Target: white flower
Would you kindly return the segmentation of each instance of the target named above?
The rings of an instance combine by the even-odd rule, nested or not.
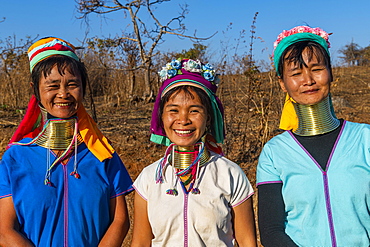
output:
[[[191,59],[187,60],[189,61],[184,62],[183,67],[186,70],[190,72],[199,73],[203,72],[202,71],[201,67],[201,62],[199,60],[195,61]]]

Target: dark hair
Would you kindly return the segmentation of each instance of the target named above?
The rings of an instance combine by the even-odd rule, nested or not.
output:
[[[48,58],[40,62],[36,65],[32,71],[31,76],[31,80],[33,84],[33,88],[34,94],[40,102],[39,87],[39,83],[42,76],[46,77],[51,74],[52,69],[57,65],[58,71],[62,76],[65,72],[66,69],[68,72],[75,76],[80,75],[82,84],[83,91],[83,95],[85,95],[86,89],[86,85],[88,81],[88,77],[86,68],[84,64],[68,56],[60,55],[56,55]]]
[[[330,73],[331,78],[333,78],[330,57],[327,51],[320,45],[316,42],[312,41],[301,41],[288,46],[282,54],[279,61],[278,66],[278,75],[279,73],[282,79],[283,77],[284,65],[284,61],[288,61],[290,63],[298,63],[300,67],[304,66],[307,67],[307,65],[304,61],[302,55],[303,52],[306,48],[308,53],[308,58],[309,62],[315,56],[319,62],[323,61],[325,65],[328,69]]]
[[[171,98],[171,97],[175,96],[181,92],[182,91],[188,96],[192,99],[194,99],[195,98],[191,91],[193,91],[199,98],[203,106],[205,107],[209,122],[212,126],[213,120],[213,112],[210,98],[209,97],[205,91],[197,87],[192,86],[188,85],[184,85],[182,86],[175,87],[169,90],[161,99],[159,107],[158,118],[160,122],[160,127],[161,125],[163,129],[162,115],[163,113],[164,106]],[[211,126],[208,126],[210,131],[212,130]],[[160,95],[156,96],[160,98]]]

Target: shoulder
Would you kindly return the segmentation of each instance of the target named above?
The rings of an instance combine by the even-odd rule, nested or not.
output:
[[[122,163],[121,159],[116,151],[115,150],[112,154],[112,158],[108,159],[105,160],[111,162],[115,163],[117,162]],[[85,147],[83,147],[89,154],[95,156],[84,144]]]
[[[23,145],[29,143],[33,140],[30,138],[25,138],[23,139],[18,142],[14,142],[10,144],[9,145],[9,149],[7,150],[15,150],[21,148],[29,147],[31,145]]]
[[[284,131],[284,132],[275,136],[268,141],[264,146],[262,150],[262,154],[268,152],[270,152],[282,150],[284,149],[285,150],[295,146],[295,142],[291,135],[289,131]]]
[[[342,132],[342,135],[343,137],[352,138],[369,139],[370,131],[370,125],[365,123],[359,123],[347,121],[346,122],[345,120],[344,125]]]
[[[211,163],[211,162],[219,164],[223,164],[227,166],[233,167],[238,165],[234,162],[230,160],[224,156],[221,155],[210,151],[210,158],[209,162]]]
[[[253,189],[251,184],[245,173],[241,167],[236,163],[223,156],[211,152],[211,159],[205,168],[204,179],[205,184],[214,186],[214,189],[220,189],[223,193],[227,190],[230,196],[230,205],[233,207],[238,205],[245,200],[250,197],[253,193]]]
[[[32,148],[43,148],[36,145],[23,145],[21,144],[25,144],[30,142],[33,140],[30,138],[25,138],[20,141],[15,143],[10,144],[9,148],[6,150],[2,158],[13,157],[15,157],[19,155],[25,156],[30,148],[32,146]]]
[[[211,152],[211,156],[208,164],[206,165],[210,168],[215,169],[221,174],[235,173],[236,174],[244,174],[244,173],[240,166],[236,163],[232,161],[224,156]]]
[[[344,130],[348,131],[352,131],[356,130],[361,131],[361,130],[368,131],[370,130],[370,125],[366,123],[360,123],[354,122],[346,121],[344,122],[345,126]]]
[[[147,200],[148,196],[148,192],[151,188],[155,188],[151,185],[156,184],[155,179],[158,165],[159,165],[160,160],[157,160],[157,161],[145,167],[140,173],[135,180],[133,184],[134,189],[146,200]],[[159,185],[161,185],[160,182]]]
[[[286,142],[288,140],[292,140],[291,135],[289,131],[286,131],[282,132],[282,133],[275,136],[270,139],[266,144],[275,144],[281,142]]]
[[[345,124],[342,130],[341,137],[341,141],[346,143],[347,145],[346,147],[347,149],[359,147],[357,146],[361,145],[370,146],[370,125],[368,124],[362,123],[358,123],[346,121],[343,123]]]

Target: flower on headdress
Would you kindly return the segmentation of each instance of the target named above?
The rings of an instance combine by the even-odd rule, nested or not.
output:
[[[169,78],[171,78],[175,76],[176,74],[177,76],[177,70],[175,69],[169,69],[171,70],[167,70],[168,79]]]
[[[212,65],[208,63],[204,65],[202,65],[202,69],[205,70],[213,70],[214,72],[214,69]]]
[[[180,69],[181,67],[181,61],[177,60],[172,60],[170,64],[171,64],[171,66],[175,69]]]
[[[206,80],[211,81],[215,80],[214,79],[214,71],[208,70],[207,70],[203,72],[203,76]]]
[[[306,26],[298,26],[296,30],[297,33],[302,33],[306,31]]]
[[[167,63],[165,67],[162,67],[162,69],[159,73],[162,82],[163,80],[169,79],[177,75],[182,74],[181,68],[182,69],[194,73],[198,73],[202,75],[205,79],[209,81],[213,84],[217,86],[219,82],[217,74],[216,75],[215,70],[211,64],[207,63],[208,64],[202,64],[199,60],[195,60],[189,59],[183,62],[180,60],[173,60],[169,63]]]
[[[162,67],[162,69],[159,73],[159,77],[160,76],[162,80],[165,80],[173,77],[178,74],[178,69],[182,68],[181,67],[181,61],[177,60],[173,60],[169,63],[167,63],[165,67]]]
[[[329,35],[329,34],[320,28],[319,27],[315,28],[313,28],[306,26],[298,26],[288,30],[283,30],[283,32],[279,34],[275,42],[274,43],[274,49],[276,49],[276,48],[281,41],[285,38],[291,35],[299,33],[311,33],[317,35],[321,37],[325,40],[328,45],[328,48],[330,48]]]
[[[188,71],[191,72],[197,73],[201,73],[202,71],[202,65],[200,61],[198,60],[195,61],[195,60],[190,59],[186,61],[183,64],[183,68]]]
[[[159,73],[159,75],[162,79],[163,77],[163,81],[164,80],[168,78],[167,72],[169,70],[165,67],[162,67],[162,69]]]

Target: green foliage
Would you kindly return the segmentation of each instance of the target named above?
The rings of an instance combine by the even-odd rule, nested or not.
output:
[[[177,58],[182,58],[195,59],[199,59],[203,61],[207,60],[206,59],[206,54],[207,46],[198,43],[194,43],[192,48],[188,49],[189,50],[184,49],[179,53],[175,53],[174,57]]]

